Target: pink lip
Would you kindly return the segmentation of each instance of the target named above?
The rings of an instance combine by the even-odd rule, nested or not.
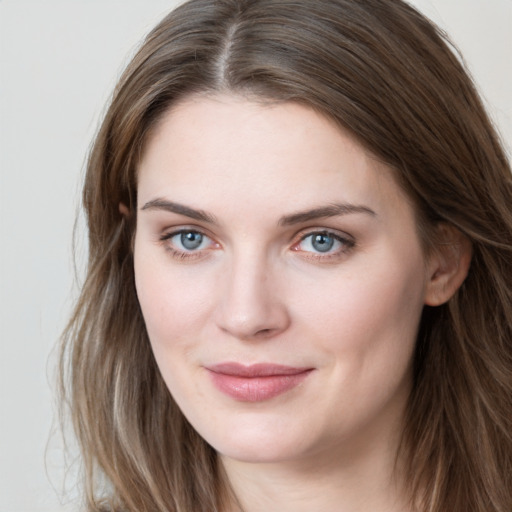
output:
[[[250,402],[256,402],[268,400],[286,392],[300,384],[311,372],[313,368],[299,368],[266,363],[247,366],[230,362],[206,367],[216,388],[225,394],[239,401]]]

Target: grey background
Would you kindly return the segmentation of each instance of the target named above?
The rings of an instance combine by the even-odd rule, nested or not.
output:
[[[178,2],[155,0],[69,0],[55,1],[1,0],[0,5],[0,375],[0,512],[63,512],[77,509],[74,468],[64,475],[63,445],[55,427],[54,379],[55,345],[77,292],[73,277],[71,239],[86,151],[94,134],[105,103],[120,72],[143,35]],[[445,28],[462,51],[510,151],[512,134],[512,0],[416,0],[411,2]]]

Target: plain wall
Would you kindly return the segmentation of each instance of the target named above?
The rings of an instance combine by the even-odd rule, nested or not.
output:
[[[105,103],[121,70],[142,36],[177,2],[157,0],[44,0],[0,0],[0,322],[0,512],[62,512],[77,509],[74,470],[70,471],[67,478],[68,497],[63,497],[64,482],[62,446],[58,435],[50,436],[55,412],[53,393],[55,354],[52,350],[64,325],[74,296],[71,241],[85,156]],[[411,2],[447,30],[463,53],[510,150],[512,138],[512,0],[418,0]]]

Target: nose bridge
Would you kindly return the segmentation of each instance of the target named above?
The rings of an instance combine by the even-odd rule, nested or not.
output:
[[[268,337],[276,334],[286,328],[289,320],[285,305],[276,282],[276,268],[268,254],[260,248],[247,246],[233,253],[226,271],[224,284],[221,288],[221,295],[219,303],[218,324],[221,329],[240,339]]]

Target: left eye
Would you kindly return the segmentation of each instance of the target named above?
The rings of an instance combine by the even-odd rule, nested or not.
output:
[[[323,254],[330,253],[341,252],[351,246],[351,242],[339,236],[329,232],[315,232],[304,236],[296,246],[296,250]]]
[[[185,252],[195,251],[207,248],[212,242],[210,238],[199,232],[191,230],[183,230],[166,237],[176,249]]]

